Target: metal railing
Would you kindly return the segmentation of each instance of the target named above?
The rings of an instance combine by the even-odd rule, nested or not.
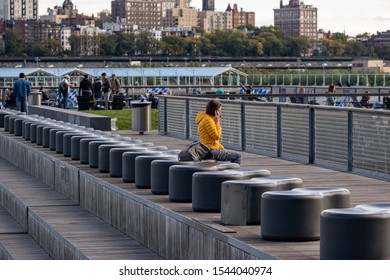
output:
[[[250,152],[297,161],[308,164],[315,164],[343,171],[349,171],[385,179],[390,179],[390,111],[354,108],[346,107],[347,108],[279,103],[269,103],[220,99],[223,106],[221,122],[222,130],[221,142],[226,148]],[[159,113],[159,134],[197,141],[198,135],[195,117],[199,111],[204,111],[208,98],[164,96],[160,98]]]

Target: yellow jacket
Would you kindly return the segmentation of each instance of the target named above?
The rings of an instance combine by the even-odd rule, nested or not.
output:
[[[222,129],[221,131],[221,126],[216,124],[213,117],[204,112],[199,112],[196,118],[196,122],[198,126],[198,131],[200,138],[200,142],[206,145],[210,148],[210,150],[220,149],[224,149],[223,145],[219,142],[221,135]]]

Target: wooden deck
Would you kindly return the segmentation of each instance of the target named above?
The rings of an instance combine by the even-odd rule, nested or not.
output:
[[[349,189],[351,193],[351,206],[368,203],[390,203],[390,182],[383,180],[375,179],[350,173],[346,173],[311,165],[302,164],[295,162],[249,153],[242,152],[242,167],[246,167],[267,169],[271,171],[271,176],[288,176],[301,178],[304,183],[304,187],[341,187]],[[260,226],[228,226],[228,228],[235,230],[235,233],[224,233],[227,235],[238,239],[278,259],[292,259],[296,260],[303,259],[319,259],[319,241],[309,242],[280,242],[266,241],[261,238],[260,231]],[[170,202],[167,196],[157,196],[153,195],[148,191],[130,188],[130,190],[168,208],[186,215],[197,220],[207,220],[220,225],[220,214],[202,213],[192,212],[191,203],[176,203]],[[152,133],[140,135],[130,132],[124,134],[129,137],[137,138],[170,148],[180,149],[189,141],[162,136]]]
[[[194,221],[196,227],[202,225],[220,234],[219,238],[226,240],[238,247],[244,247],[247,252],[254,251],[261,252],[261,258],[268,259],[291,259],[298,260],[319,259],[319,241],[307,242],[275,242],[262,240],[260,233],[260,226],[221,226],[219,213],[205,213],[193,212],[190,203],[174,203],[170,201],[167,195],[154,195],[148,190],[136,188],[134,184],[123,183],[121,178],[112,178],[106,173],[101,173],[96,169],[89,168],[88,165],[83,165],[78,161],[74,161],[54,152],[23,140],[19,137],[8,135],[13,138],[21,141],[25,144],[37,149],[51,157],[58,159],[72,166],[73,168],[105,182],[109,185],[118,186],[123,192],[127,192],[139,197],[144,200],[156,205],[162,209],[167,209]],[[349,173],[340,172],[324,168],[248,153],[243,153],[242,167],[260,168],[270,170],[272,176],[291,176],[303,179],[305,187],[343,187],[351,190],[351,202],[352,206],[365,203],[390,203],[390,182],[371,178]],[[141,135],[128,131],[120,131],[125,136],[140,139],[146,142],[151,142],[157,145],[164,145],[172,149],[180,149],[190,141],[161,136],[153,132]],[[56,219],[60,217],[61,210],[49,212],[41,207],[32,207],[32,217],[36,214],[45,216],[50,223],[56,224]],[[63,229],[58,225],[58,230],[66,234],[71,228],[71,222],[69,222],[70,229]],[[119,225],[125,221],[119,220]],[[112,220],[116,217],[107,217]],[[138,234],[143,234],[141,229]],[[185,246],[180,250],[186,250]],[[77,206],[65,206],[69,207],[79,207]]]

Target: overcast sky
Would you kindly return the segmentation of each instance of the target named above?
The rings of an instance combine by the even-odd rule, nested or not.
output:
[[[383,31],[390,30],[390,0],[370,0],[369,2],[352,0],[305,0],[304,4],[312,5],[318,8],[318,16],[319,20],[318,27],[326,31],[339,32],[345,32],[350,35],[356,35],[365,32],[375,33],[378,31]],[[256,12],[256,26],[273,25],[273,9],[279,7],[280,0],[215,0],[217,11],[224,11],[229,3],[232,5],[236,3],[246,11],[252,11]],[[80,13],[91,14],[102,10],[111,8],[111,0],[100,0],[96,1],[86,0],[72,0],[77,7]],[[39,0],[39,8],[40,14],[45,14],[48,7],[52,8],[56,5],[62,5],[63,0]],[[191,5],[197,8],[201,9],[202,0],[192,0]],[[284,4],[287,4],[289,0],[283,0]]]

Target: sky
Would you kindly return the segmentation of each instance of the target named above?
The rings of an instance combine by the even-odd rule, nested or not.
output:
[[[308,5],[312,5],[318,8],[318,28],[333,32],[345,32],[352,36],[366,32],[375,34],[378,31],[383,31],[390,30],[390,0],[370,0],[369,2],[353,0],[305,0],[304,3]],[[232,5],[237,2],[239,9],[242,7],[245,11],[252,11],[256,12],[256,26],[273,25],[273,9],[278,8],[280,4],[280,0],[215,0],[217,11],[224,11],[229,3]],[[104,9],[111,9],[111,0],[100,0],[96,1],[86,0],[71,0],[80,12],[88,15],[95,14]],[[39,0],[39,12],[41,15],[46,13],[48,7],[52,8],[56,5],[62,5],[63,0]],[[191,6],[201,9],[202,4],[202,0],[192,0]],[[283,4],[287,4],[289,0],[283,0]]]

